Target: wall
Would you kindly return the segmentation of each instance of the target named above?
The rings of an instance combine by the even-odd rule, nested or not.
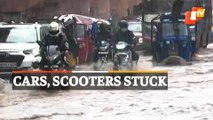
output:
[[[110,18],[110,0],[91,0],[90,3],[91,3],[90,6],[90,15],[94,17],[100,18],[104,18],[106,19]]]
[[[10,0],[0,0],[0,3],[4,4],[0,4],[0,15],[4,15],[2,13],[10,14],[14,12],[23,13],[27,17],[42,17],[42,18],[56,15],[67,14],[72,13],[85,15],[94,17],[107,19],[111,17],[113,15],[111,14],[115,14],[119,17],[127,16],[128,15],[128,11],[127,11],[129,7],[133,8],[133,5],[137,4],[142,0],[30,0],[26,2],[26,0],[16,0],[18,1]],[[8,6],[6,7],[1,7],[3,6]],[[3,17],[1,16],[0,16],[1,19]],[[130,11],[132,11],[131,8]]]

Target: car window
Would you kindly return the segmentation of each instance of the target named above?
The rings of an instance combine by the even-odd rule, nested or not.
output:
[[[187,26],[183,23],[177,24],[167,23],[163,23],[162,27],[163,35],[163,36],[167,36],[182,35],[188,35],[188,31]]]
[[[37,36],[35,28],[22,27],[18,28],[20,27],[13,27],[9,28],[0,28],[0,43],[35,43],[37,39]]]
[[[140,23],[129,23],[129,27],[127,28],[131,31],[136,32],[141,32],[142,30],[142,24]]]

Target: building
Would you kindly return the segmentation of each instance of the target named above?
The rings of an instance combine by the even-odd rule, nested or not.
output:
[[[142,1],[140,0],[62,0],[12,0],[0,0],[0,21],[6,21],[10,20],[21,21],[25,21],[31,18],[43,18],[56,15],[67,14],[71,13],[85,15],[94,17],[98,18],[102,18],[106,19],[110,18],[112,14],[116,13],[117,16],[122,17],[126,16],[133,11],[133,6],[138,4]]]
[[[44,0],[15,0],[17,1],[11,0],[0,0],[0,21],[7,21],[12,20],[19,21],[25,19],[25,18],[30,16],[30,14],[26,12],[28,11],[34,6],[39,3],[43,1]]]

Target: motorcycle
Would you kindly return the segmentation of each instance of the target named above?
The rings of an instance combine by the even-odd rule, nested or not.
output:
[[[133,69],[133,65],[132,54],[131,50],[129,49],[130,45],[128,43],[121,41],[120,41],[116,44],[115,48],[114,59],[113,63],[114,61],[114,70],[129,70]]]
[[[37,59],[34,63],[33,61],[33,65],[32,65],[34,69],[47,70],[68,70],[72,68],[76,64],[74,56],[68,51],[62,52],[60,51],[58,46],[56,45],[51,45],[44,47],[42,43],[41,42],[37,42],[41,48],[43,48],[41,55],[43,55],[43,57],[39,56],[36,56],[41,58],[37,58]]]
[[[105,40],[101,40],[98,45],[98,55],[97,53],[98,57],[98,62],[95,64],[94,69],[97,70],[97,68],[101,69],[101,70],[105,69],[110,58],[109,59],[110,55],[110,50],[111,46],[109,42]]]
[[[65,70],[71,70],[76,64],[76,60],[75,58],[69,51],[61,52],[58,46],[59,45],[54,45],[44,46],[42,42],[37,41],[41,49],[39,57],[38,55],[35,60],[32,64],[33,69],[44,70],[52,71]],[[67,89],[70,87],[65,87],[61,86],[55,87],[51,85],[51,86],[48,87],[51,89]],[[55,75],[55,73],[50,73],[48,74],[47,75],[48,79],[46,79],[50,82],[52,82],[51,80]],[[47,86],[44,86],[40,88],[43,89],[47,90]]]

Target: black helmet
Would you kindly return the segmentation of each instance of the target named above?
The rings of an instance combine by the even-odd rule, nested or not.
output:
[[[106,31],[106,25],[103,23],[101,23],[99,27],[100,31]]]
[[[124,20],[121,20],[119,23],[119,27],[122,28],[128,28],[128,22]]]

